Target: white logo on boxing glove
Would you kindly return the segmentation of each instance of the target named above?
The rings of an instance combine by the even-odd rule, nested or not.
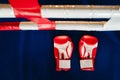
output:
[[[92,53],[93,49],[97,47],[98,45],[98,43],[97,43],[93,45],[85,44],[87,43],[83,42],[82,49],[81,48],[82,54],[81,52],[82,56],[82,57],[86,57],[87,59],[88,55],[91,59],[92,57]]]
[[[59,58],[62,59],[62,55],[65,55],[63,56],[65,60],[66,59],[70,57],[71,51],[71,42],[69,41],[65,42],[67,43],[61,44],[54,43],[54,47],[58,49],[59,54]]]

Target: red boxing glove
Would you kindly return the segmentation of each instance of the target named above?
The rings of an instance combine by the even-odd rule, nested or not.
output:
[[[90,71],[94,71],[94,64],[95,60],[94,62],[96,55],[96,54],[98,43],[98,39],[96,37],[88,35],[84,35],[80,40],[79,45],[79,51],[81,60],[80,61],[80,66],[82,70]]]
[[[63,71],[68,71],[71,67],[71,63],[70,59],[72,54],[73,48],[73,44],[71,40],[68,36],[56,36],[54,39],[54,55],[56,59],[56,70],[58,71],[65,70]]]

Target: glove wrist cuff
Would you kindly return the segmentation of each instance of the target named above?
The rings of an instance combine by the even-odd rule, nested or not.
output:
[[[83,59],[85,60],[80,60],[80,67],[86,69],[93,68],[93,60],[91,59]]]
[[[67,68],[65,69],[70,68],[70,60],[59,60],[59,68]]]

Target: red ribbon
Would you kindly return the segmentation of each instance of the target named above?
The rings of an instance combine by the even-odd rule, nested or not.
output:
[[[42,18],[41,15],[41,9],[40,11],[41,8],[38,2],[38,0],[9,0],[10,3],[14,10],[15,16],[18,18],[25,18],[38,24],[49,24],[50,27],[51,25],[52,30],[54,28],[55,30],[55,23],[45,18]]]

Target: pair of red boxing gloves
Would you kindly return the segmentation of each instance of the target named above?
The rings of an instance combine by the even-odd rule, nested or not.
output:
[[[56,36],[54,39],[54,54],[56,61],[56,70],[59,71],[63,70],[66,71],[70,70],[71,66],[71,59],[70,61],[72,54],[73,48],[73,44],[71,39],[70,37],[65,35],[60,35],[62,36]],[[80,66],[81,70],[92,71],[94,71],[94,65],[96,54],[98,43],[98,39],[96,37],[89,35],[86,35],[82,36],[82,37],[79,42],[79,49],[78,47],[80,58]]]

